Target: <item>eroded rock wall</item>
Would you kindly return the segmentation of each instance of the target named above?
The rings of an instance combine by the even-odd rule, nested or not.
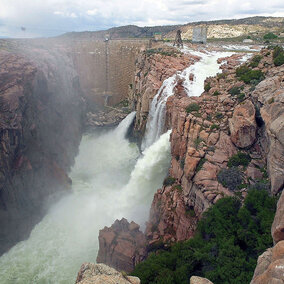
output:
[[[51,50],[30,47],[25,53],[19,50],[10,52],[0,49],[0,136],[1,140],[0,147],[0,235],[0,255],[17,242],[27,237],[33,226],[41,219],[47,208],[46,203],[51,196],[65,191],[70,187],[71,181],[67,174],[74,161],[81,138],[81,133],[84,108],[78,77],[73,67],[72,61],[63,53],[57,50]]]
[[[150,218],[146,231],[148,241],[152,244],[162,241],[166,243],[174,241],[184,240],[193,235],[197,221],[205,210],[224,196],[237,196],[244,198],[248,189],[252,185],[269,189],[268,176],[271,181],[271,192],[275,194],[283,189],[283,156],[281,137],[282,122],[281,117],[283,110],[282,99],[282,89],[283,67],[275,67],[272,62],[271,54],[265,49],[261,54],[263,58],[256,70],[261,69],[265,75],[265,80],[254,89],[249,85],[239,81],[235,74],[235,62],[229,58],[227,66],[223,66],[224,75],[207,79],[205,83],[210,85],[210,89],[199,97],[187,97],[180,82],[175,91],[175,95],[169,98],[167,104],[167,128],[172,129],[171,140],[171,151],[172,157],[169,175],[171,179],[170,185],[166,185],[156,193],[152,205]],[[231,157],[240,153],[249,156],[247,167],[228,165]],[[238,176],[242,181],[237,188],[233,183],[225,185],[218,176],[222,172],[227,180],[229,176]],[[268,96],[265,102],[260,102],[264,89],[273,94],[273,100]],[[279,83],[277,88],[270,80],[277,74]],[[231,89],[237,88],[242,95],[238,97]],[[189,109],[189,105],[195,105],[196,112]],[[260,123],[260,114],[264,123]],[[265,111],[269,111],[269,115],[265,115]],[[271,130],[271,125],[276,129]]]

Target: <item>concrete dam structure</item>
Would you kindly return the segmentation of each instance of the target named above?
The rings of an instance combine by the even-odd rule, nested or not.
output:
[[[194,28],[193,26],[193,30],[192,41],[194,43],[201,43],[205,44],[207,41],[207,30],[208,30],[207,26],[195,26]]]
[[[135,62],[136,56],[141,50],[146,49],[149,45],[149,40],[122,39],[120,40],[85,40],[80,40],[70,43],[71,48],[70,52],[73,59],[75,68],[78,73],[81,87],[87,99],[90,103],[94,103],[99,106],[109,105],[111,106],[117,104],[127,96],[129,89],[133,83],[135,67]]]

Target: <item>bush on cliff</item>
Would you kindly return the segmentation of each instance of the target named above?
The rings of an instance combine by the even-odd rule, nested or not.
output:
[[[284,64],[284,52],[283,47],[279,46],[275,46],[273,50],[273,57],[274,65],[276,66],[280,66]]]
[[[195,112],[199,111],[200,107],[197,103],[190,103],[186,108],[186,112],[188,113]]]
[[[256,85],[257,84],[264,79],[264,75],[262,71],[260,70],[253,70],[247,66],[245,65],[242,66],[236,69],[236,76],[239,77],[240,80],[247,84],[252,84]]]
[[[226,283],[235,284],[246,284],[250,283],[256,264],[257,257],[268,247],[272,246],[272,240],[270,230],[276,208],[276,199],[268,195],[267,191],[251,189],[242,207],[240,200],[234,197],[227,197],[220,200],[205,213],[198,225],[197,231],[194,237],[188,241],[177,243],[170,247],[167,251],[163,250],[153,253],[143,262],[137,265],[132,274],[139,277],[142,283],[159,283],[188,284],[191,276],[196,275],[208,278],[215,284],[222,284]]]

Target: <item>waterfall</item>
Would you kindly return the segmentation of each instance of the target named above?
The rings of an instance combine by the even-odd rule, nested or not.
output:
[[[174,89],[179,79],[183,79],[183,85],[188,96],[200,96],[204,90],[204,81],[207,77],[216,75],[220,70],[221,64],[217,63],[218,58],[229,56],[233,54],[232,52],[209,52],[204,50],[203,52],[190,50],[185,46],[181,51],[188,54],[196,55],[202,58],[199,61],[185,69],[181,72],[179,71],[175,74],[164,81],[162,85],[153,99],[150,106],[150,109],[144,138],[142,142],[142,150],[144,150],[157,140],[164,131],[165,124],[166,104],[168,98],[174,94]],[[194,74],[193,81],[190,80],[190,74]]]
[[[124,137],[135,116],[135,113],[131,113],[122,121],[116,129],[97,132],[84,136],[80,145],[79,152],[71,173],[72,182],[72,192],[52,206],[47,214],[40,223],[35,226],[27,240],[20,242],[0,258],[0,284],[16,284],[47,283],[66,284],[75,283],[76,275],[83,262],[95,262],[98,249],[98,238],[99,230],[110,225],[117,219],[125,217],[138,223],[143,226],[147,219],[153,196],[157,189],[161,187],[163,180],[167,173],[170,163],[170,145],[169,138],[170,132],[164,134],[150,147],[141,155],[136,144],[130,142]]]

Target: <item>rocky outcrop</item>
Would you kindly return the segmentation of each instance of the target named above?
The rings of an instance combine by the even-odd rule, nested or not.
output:
[[[192,276],[190,279],[190,284],[213,284],[212,282],[205,278],[200,277],[196,276]]]
[[[178,184],[175,186],[167,186],[162,189],[158,190],[154,197],[151,208],[149,220],[151,221],[147,225],[145,234],[148,240],[149,238],[149,248],[151,251],[151,246],[156,243],[160,241],[161,236],[163,236],[163,241],[164,243],[180,241],[188,239],[192,236],[195,230],[197,219],[193,209],[187,207],[186,203],[184,201],[182,193],[182,187]]]
[[[251,146],[255,141],[256,137],[256,133],[257,127],[255,119],[255,108],[250,100],[246,100],[246,101],[236,107],[234,110],[232,119],[229,120],[229,124],[232,142],[239,148],[245,148]]]
[[[110,267],[106,265],[102,264],[83,263],[81,267],[77,277],[76,284],[140,284],[140,282],[139,278],[131,276],[127,276],[125,273],[121,273]]]
[[[131,272],[134,268],[136,264],[140,262],[145,258],[146,254],[146,239],[143,233],[139,230],[139,226],[134,222],[129,223],[125,218],[116,221],[110,228],[106,227],[99,232],[99,250],[97,258],[97,263],[104,263],[111,266],[118,270],[122,270],[127,272]]]
[[[267,78],[258,85],[252,95],[260,110],[261,116],[264,122],[264,126],[265,136],[262,143],[267,155],[267,161],[268,169],[271,181],[271,190],[273,194],[275,194],[283,189],[284,183],[284,134],[284,84],[283,80],[284,72],[284,65],[271,69],[267,71]]]
[[[251,284],[269,284],[274,283],[278,284],[283,283],[284,267],[284,239],[276,244],[273,248],[266,251],[258,258],[257,266]]]
[[[280,242],[278,241],[284,240],[284,194],[282,191],[282,193],[279,200],[278,200],[276,213],[272,227],[271,232],[272,230],[272,236],[275,243]]]
[[[11,52],[0,50],[0,148],[0,227],[0,254],[8,249],[17,242],[27,237],[34,224],[40,220],[47,208],[46,202],[55,194],[66,191],[70,186],[71,181],[67,174],[74,160],[81,137],[81,130],[84,108],[77,76],[71,61],[65,54],[55,50],[51,51],[44,49],[34,49],[30,47],[25,54],[21,52]]]

